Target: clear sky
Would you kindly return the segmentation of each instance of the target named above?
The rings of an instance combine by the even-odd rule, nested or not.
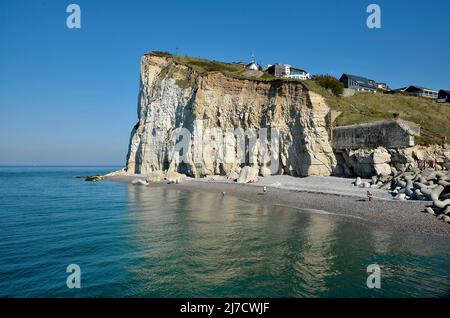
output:
[[[137,120],[137,99],[139,84],[139,64],[141,55],[151,50],[164,50],[174,52],[177,46],[180,54],[226,61],[249,60],[253,51],[261,64],[286,63],[307,69],[311,74],[328,73],[338,77],[344,72],[368,77],[397,87],[415,84],[436,89],[450,89],[450,0],[379,0],[249,1],[245,0],[189,1],[103,1],[97,0],[45,1],[1,0],[0,5],[0,165],[52,164],[67,165],[124,165],[131,129]],[[66,24],[66,8],[71,2],[81,6],[81,29],[67,29]],[[381,6],[381,29],[368,29],[366,7],[373,2]]]

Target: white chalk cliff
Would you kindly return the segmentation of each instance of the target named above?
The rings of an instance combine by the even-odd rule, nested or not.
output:
[[[237,78],[217,72],[199,73],[186,64],[177,63],[173,57],[149,54],[142,56],[141,67],[141,81],[138,106],[138,122],[132,131],[127,159],[127,173],[147,174],[154,171],[171,170],[198,177],[218,174],[231,176],[238,175],[242,167],[250,165],[257,169],[261,175],[276,174],[289,174],[298,176],[317,175],[330,175],[337,163],[329,140],[329,130],[326,119],[330,110],[321,96],[308,90],[301,82],[278,80],[268,81]],[[269,136],[275,127],[279,132],[279,147],[270,143],[266,150],[259,143],[245,148],[245,162],[241,162],[238,147],[239,140],[234,134],[226,133],[240,128],[249,131],[268,128]],[[175,140],[171,137],[174,130],[181,127],[186,128],[190,133],[189,148],[181,153],[174,150]],[[279,168],[271,172],[267,168],[267,150],[280,149],[274,155],[273,162],[279,161]],[[209,127],[221,132],[221,138],[212,138],[203,134]]]

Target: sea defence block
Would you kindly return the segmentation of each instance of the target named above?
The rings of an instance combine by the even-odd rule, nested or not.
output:
[[[332,143],[335,150],[367,148],[385,147],[386,148],[399,148],[414,147],[414,136],[420,136],[420,126],[414,123],[398,119],[396,120],[383,121],[336,127],[333,131],[333,139]]]

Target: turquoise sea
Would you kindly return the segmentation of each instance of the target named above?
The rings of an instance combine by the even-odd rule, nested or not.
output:
[[[351,221],[347,218],[286,208],[257,205],[219,194],[205,193],[192,193],[154,188],[148,188],[106,181],[91,183],[71,176],[102,174],[118,167],[0,167],[0,297],[239,297],[450,297],[450,240],[442,237],[398,232]],[[66,284],[68,264],[78,264],[81,270],[81,289],[69,289]],[[366,267],[371,264],[378,264],[381,269],[381,289],[368,289]]]

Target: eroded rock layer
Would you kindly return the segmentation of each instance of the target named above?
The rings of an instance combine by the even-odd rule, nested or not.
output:
[[[147,174],[153,171],[172,170],[196,177],[219,174],[226,175],[237,175],[242,167],[249,165],[257,169],[261,175],[276,174],[282,173],[300,176],[315,175],[330,175],[335,167],[336,160],[329,139],[329,129],[326,120],[329,109],[321,96],[307,90],[299,81],[263,81],[235,78],[218,73],[198,73],[188,66],[179,64],[171,57],[161,57],[150,54],[143,56],[141,63],[141,81],[138,108],[139,121],[132,131],[127,161],[127,173]],[[258,128],[268,128],[269,137],[275,136],[271,132],[277,129],[279,137],[277,146],[270,137],[267,149],[258,142],[251,146],[247,136],[244,154],[239,152],[239,138],[227,132],[241,129],[251,135],[254,130],[258,138]],[[173,137],[174,130],[181,127],[185,128],[190,132],[188,149],[173,151],[176,141]],[[276,170],[269,170],[267,157],[268,149],[272,155],[270,163],[280,161]],[[205,133],[208,129],[217,132],[222,136],[213,138]]]

